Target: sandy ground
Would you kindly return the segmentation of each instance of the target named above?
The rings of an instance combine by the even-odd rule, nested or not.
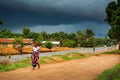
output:
[[[104,55],[100,56],[94,56],[83,59],[79,59],[75,60],[67,61],[59,63],[47,64],[42,65],[44,64],[42,64],[40,69],[32,70],[32,67],[21,68],[19,69],[7,72],[4,72],[0,73],[0,80],[95,80],[96,77],[105,70],[110,68],[114,66],[115,65],[120,62],[120,55]]]

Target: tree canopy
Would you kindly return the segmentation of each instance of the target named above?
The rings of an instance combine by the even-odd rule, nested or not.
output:
[[[117,39],[115,40],[120,41],[120,0],[116,0],[118,1],[114,1],[110,2],[106,8],[106,14],[105,21],[107,21],[111,26],[111,28],[108,32],[108,36],[112,39]]]
[[[30,33],[30,29],[28,27],[24,27],[23,30],[24,37],[27,38],[28,37]]]
[[[89,39],[87,40],[92,39],[93,39],[95,35],[95,33],[90,29],[86,29],[85,34],[86,39]]]
[[[34,40],[34,41],[38,41],[40,46],[41,45],[42,45],[41,41],[60,41],[60,46],[73,47],[90,47],[97,46],[101,46],[105,44],[105,42],[110,43],[113,41],[108,41],[110,42],[103,40],[105,39],[97,39],[93,36],[95,36],[94,32],[90,29],[87,29],[83,31],[78,31],[75,33],[68,33],[62,32],[62,31],[49,34],[50,33],[44,32],[39,32],[41,33],[34,32],[30,32],[30,29],[28,27],[24,27],[26,28],[23,28],[23,32],[22,34],[20,33],[14,33],[7,29],[5,29],[1,31],[0,32],[0,38],[16,38],[16,37],[19,39],[14,39],[17,41],[13,43],[18,44],[22,44],[22,37],[23,39],[26,38],[30,38]]]

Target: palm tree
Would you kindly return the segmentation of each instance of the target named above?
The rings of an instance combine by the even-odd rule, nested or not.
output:
[[[39,43],[39,46],[42,46],[42,41],[44,40],[42,35],[40,33],[37,38],[37,42]]]
[[[25,38],[28,38],[30,33],[30,29],[28,27],[24,27],[23,29],[23,33]]]
[[[85,36],[86,40],[93,39],[95,35],[95,33],[90,29],[86,29],[85,34]]]
[[[17,48],[17,49],[20,53],[21,54],[24,52],[22,50],[24,45],[23,38],[22,36],[18,36],[20,37],[15,37],[14,40],[15,40],[14,43],[14,47]]]
[[[81,31],[77,31],[76,37],[78,45],[80,48],[80,43],[84,38],[84,33]]]
[[[44,40],[48,40],[49,38],[48,34],[46,33],[48,32],[42,31],[40,34],[42,35]]]

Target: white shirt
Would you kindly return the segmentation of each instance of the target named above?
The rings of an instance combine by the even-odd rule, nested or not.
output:
[[[41,47],[33,47],[33,51],[35,52],[39,52],[39,48]]]

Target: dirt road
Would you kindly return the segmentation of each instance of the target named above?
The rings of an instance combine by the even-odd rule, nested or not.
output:
[[[110,68],[114,66],[115,65],[120,62],[120,55],[104,55],[100,56],[94,56],[83,59],[73,60],[60,63],[48,64],[41,65],[41,68],[40,69],[32,70],[32,67],[28,67],[15,70],[7,72],[0,73],[0,80],[93,80],[101,73],[105,70]]]

